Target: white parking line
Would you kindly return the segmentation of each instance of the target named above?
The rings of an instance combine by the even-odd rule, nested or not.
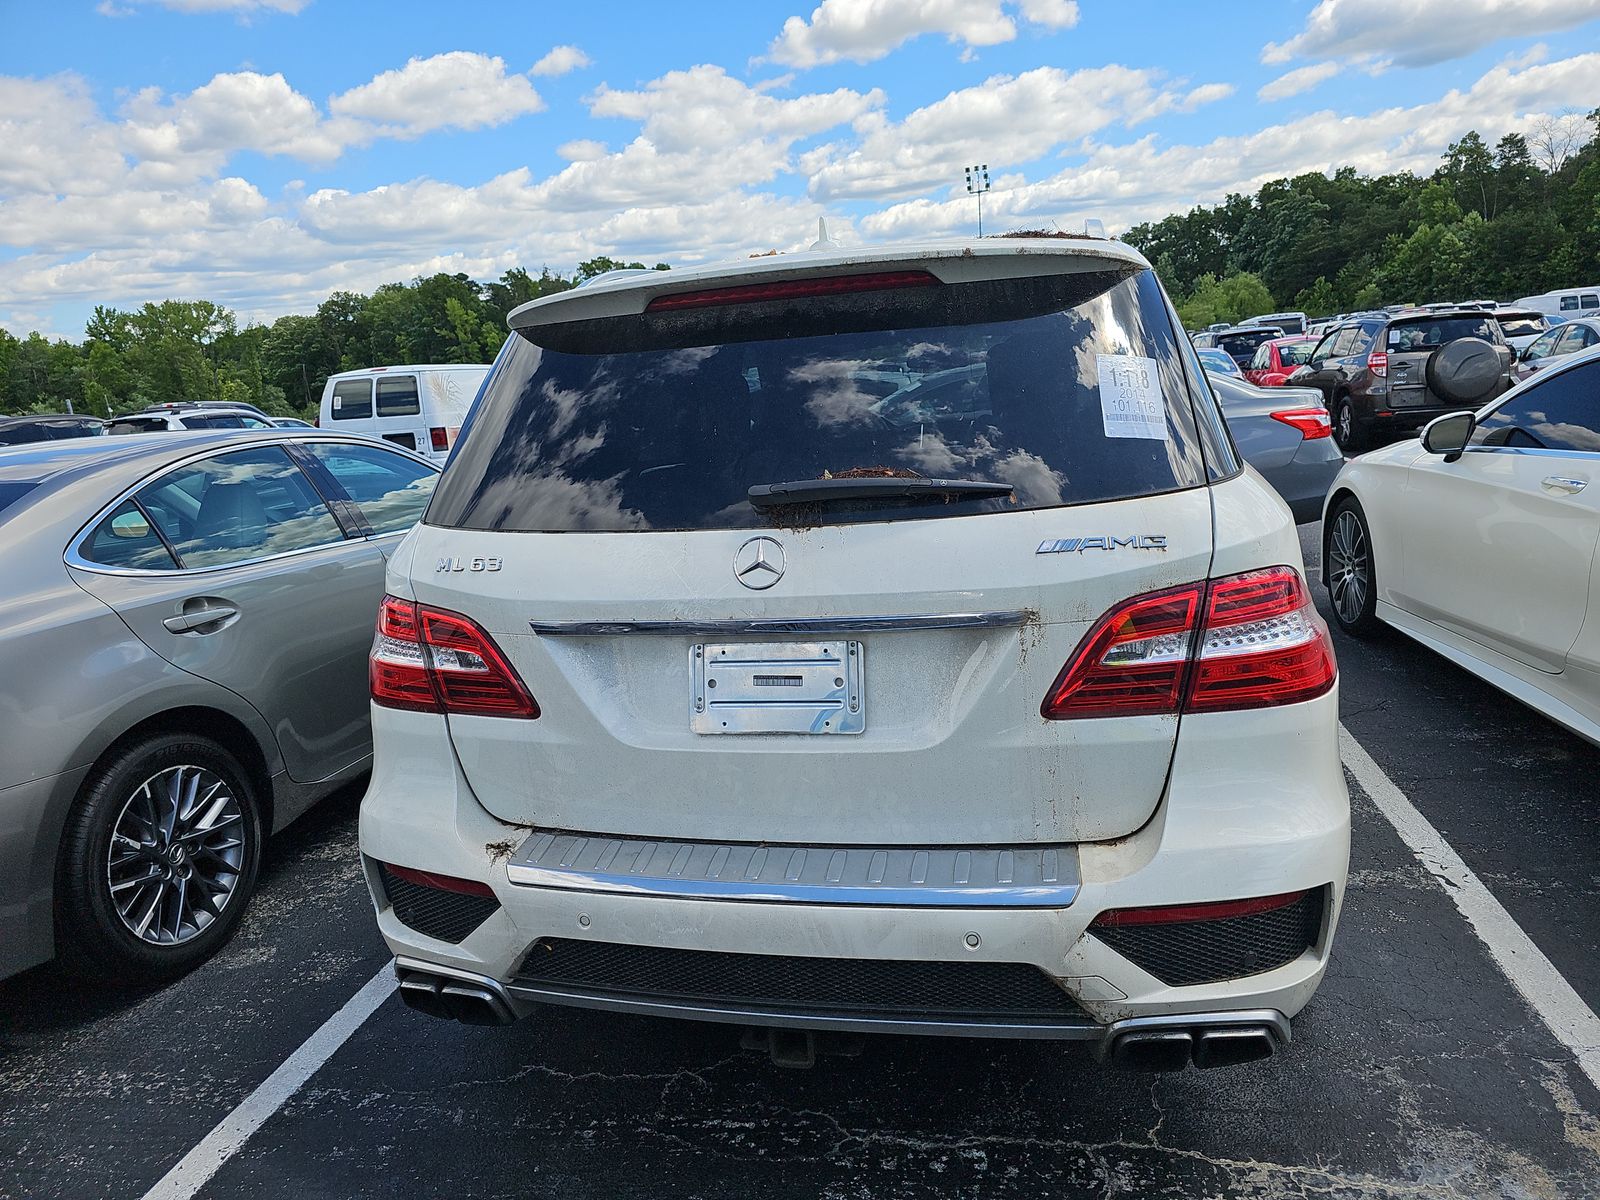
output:
[[[1437,830],[1407,799],[1341,722],[1340,749],[1344,764],[1426,869],[1435,876],[1489,952],[1503,973],[1556,1038],[1576,1055],[1581,1070],[1600,1088],[1600,1019]]]
[[[346,1042],[397,986],[392,965],[388,963],[316,1031],[305,1042],[198,1143],[169,1172],[145,1194],[144,1200],[189,1200],[302,1085]]]

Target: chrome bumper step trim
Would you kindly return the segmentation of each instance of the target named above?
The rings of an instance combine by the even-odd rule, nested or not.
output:
[[[920,907],[1062,908],[1074,902],[1081,884],[1076,846],[1070,844],[999,847],[838,847],[634,839],[583,833],[537,831],[524,842],[506,866],[509,882],[521,886],[692,899]]]

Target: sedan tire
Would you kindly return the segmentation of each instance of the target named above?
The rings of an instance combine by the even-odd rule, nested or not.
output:
[[[260,808],[242,766],[224,747],[208,738],[185,734],[160,734],[126,746],[88,778],[69,816],[63,836],[57,876],[57,947],[62,964],[74,974],[103,983],[145,985],[163,982],[195,968],[229,939],[240,921],[258,874],[263,836]]]
[[[1375,614],[1376,587],[1369,527],[1359,503],[1347,496],[1337,504],[1329,516],[1325,538],[1323,577],[1329,592],[1331,609],[1336,622],[1342,630],[1360,638],[1370,638],[1381,632],[1384,627]]]

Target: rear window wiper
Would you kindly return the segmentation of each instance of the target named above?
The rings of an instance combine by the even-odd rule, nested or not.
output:
[[[757,508],[765,508],[859,499],[898,498],[948,498],[967,495],[982,496],[1010,495],[1014,490],[1012,484],[987,481],[889,477],[811,479],[754,485],[747,492],[748,503]]]

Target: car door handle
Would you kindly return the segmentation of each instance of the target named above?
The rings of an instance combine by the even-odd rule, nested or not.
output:
[[[1585,489],[1588,480],[1554,476],[1544,477],[1540,484],[1546,490],[1563,494],[1576,494]]]
[[[213,602],[191,600],[184,603],[184,609],[180,614],[167,618],[163,622],[164,627],[174,633],[196,633],[201,634],[215,632],[238,615],[238,610],[232,606]]]

